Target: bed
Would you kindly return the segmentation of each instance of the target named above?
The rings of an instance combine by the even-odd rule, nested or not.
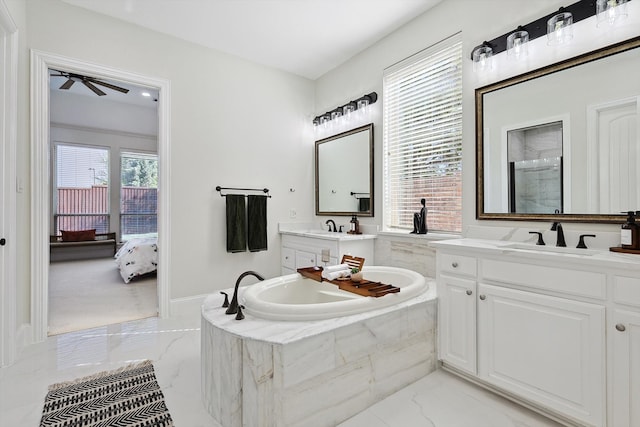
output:
[[[158,253],[157,248],[157,237],[149,237],[147,238],[138,238],[127,241],[115,254],[115,259],[121,276],[126,284],[135,278],[142,275],[153,272],[157,270]]]

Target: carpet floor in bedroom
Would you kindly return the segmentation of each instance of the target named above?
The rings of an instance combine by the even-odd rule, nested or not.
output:
[[[54,335],[150,317],[157,316],[157,279],[155,275],[137,278],[125,285],[113,258],[96,259],[50,263],[49,284],[48,335]]]

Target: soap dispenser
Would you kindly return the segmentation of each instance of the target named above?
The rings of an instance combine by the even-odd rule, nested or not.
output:
[[[636,212],[632,211],[628,211],[627,214],[628,215],[627,220],[621,227],[621,247],[625,249],[640,249],[640,231],[635,221],[635,216]]]

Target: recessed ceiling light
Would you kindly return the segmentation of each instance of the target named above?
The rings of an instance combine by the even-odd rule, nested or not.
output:
[[[146,92],[142,92],[142,96],[146,97],[150,97],[151,95],[150,93]]]

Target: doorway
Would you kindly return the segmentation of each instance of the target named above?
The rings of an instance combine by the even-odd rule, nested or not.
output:
[[[49,240],[51,216],[49,146],[50,136],[50,92],[49,69],[53,69],[88,76],[99,79],[113,80],[134,85],[152,88],[158,91],[158,186],[164,190],[158,197],[158,267],[157,276],[158,312],[160,317],[168,317],[170,292],[169,285],[170,270],[168,249],[170,240],[168,221],[171,195],[169,181],[171,167],[170,162],[170,83],[166,80],[141,75],[57,55],[36,51],[31,52],[31,85],[32,89],[31,104],[31,150],[32,154],[31,171],[32,188],[31,195],[31,262],[32,268],[31,303],[31,319],[33,342],[41,341],[47,338],[49,263]]]
[[[16,318],[17,304],[16,291],[16,191],[19,191],[16,180],[17,103],[18,41],[17,28],[4,2],[0,2],[0,72],[4,77],[0,82],[0,312],[0,367],[12,364],[16,354]]]
[[[50,92],[51,224],[51,236],[61,236],[64,240],[78,236],[91,240],[115,237],[114,243],[58,242],[56,237],[50,252],[48,326],[48,336],[157,316],[157,279],[154,273],[158,259],[134,256],[127,248],[121,250],[118,262],[114,262],[115,243],[139,246],[143,241],[155,246],[157,239],[157,199],[158,189],[157,132],[158,126],[157,103],[158,95],[155,90],[111,80],[101,80],[77,74],[50,70]],[[130,272],[117,268],[129,262],[136,262],[135,278],[131,280],[127,277]]]

